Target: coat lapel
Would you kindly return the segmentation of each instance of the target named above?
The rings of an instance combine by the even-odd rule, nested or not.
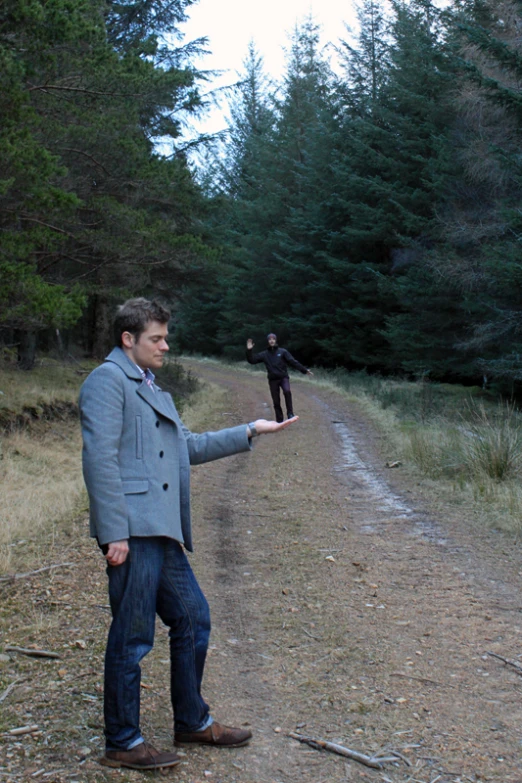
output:
[[[127,356],[121,348],[115,347],[107,357],[105,361],[111,361],[117,364],[125,373],[130,379],[142,381],[136,391],[156,412],[172,421],[179,426],[180,422],[174,407],[170,402],[170,395],[158,389],[154,390],[144,381],[137,367]]]
[[[165,393],[159,390],[154,391],[144,380],[137,389],[137,394],[141,396],[157,413],[177,424],[178,423],[164,400]]]

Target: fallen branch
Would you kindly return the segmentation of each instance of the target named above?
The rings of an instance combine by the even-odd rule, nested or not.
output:
[[[398,672],[394,672],[389,676],[396,677],[417,681],[429,685],[433,685],[441,687],[446,687],[453,688],[453,686],[429,679]]]
[[[63,563],[59,564],[56,564],[40,568],[29,572],[18,574],[9,575],[0,577],[0,581],[8,581],[21,579],[29,577],[40,573],[58,568],[61,568],[74,565],[74,563]]]
[[[393,756],[394,756],[402,760],[409,767],[413,766],[412,765],[411,761],[406,757],[402,754],[400,752],[391,750],[392,751],[386,751],[388,752]]]
[[[493,652],[487,651],[487,655],[491,656],[498,659],[502,661],[507,665],[513,667],[522,677],[522,666],[515,662],[505,658],[502,656]]]
[[[324,638],[315,636],[309,632],[303,627],[302,626],[302,631],[309,637],[317,641],[323,641],[323,639]]]
[[[15,729],[11,729],[8,733],[13,736],[18,736],[35,732],[39,729],[38,725],[27,725]]]
[[[387,761],[396,761],[397,759],[384,758],[378,759],[344,747],[340,745],[326,741],[309,737],[292,732],[286,735],[319,750],[327,750],[351,759],[371,768],[380,770],[383,768],[382,764]]]
[[[6,646],[5,648],[6,652],[17,652],[31,657],[44,658],[57,659],[61,658],[60,654],[51,651],[36,649],[25,648],[14,646]]]
[[[2,703],[7,697],[14,688],[22,681],[21,678],[18,678],[12,682],[3,692],[0,696],[0,703]]]

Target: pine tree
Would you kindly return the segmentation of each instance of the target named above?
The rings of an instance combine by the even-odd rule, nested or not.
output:
[[[206,265],[196,283],[189,284],[184,290],[176,334],[181,347],[195,350],[231,352],[237,356],[243,354],[237,346],[244,344],[244,335],[250,332],[256,320],[259,298],[266,288],[266,282],[257,276],[256,270],[266,251],[267,238],[273,224],[273,217],[277,202],[268,193],[272,165],[274,114],[270,106],[269,83],[264,71],[263,60],[251,42],[231,103],[229,126],[225,144],[208,160],[205,178],[208,203],[204,226],[205,237],[220,255],[220,259]]]
[[[474,299],[480,304],[471,320],[463,349],[477,357],[475,364],[477,371],[508,381],[521,381],[520,358],[522,351],[522,313],[520,295],[522,282],[520,201],[522,192],[522,162],[520,156],[522,137],[522,102],[520,98],[520,79],[522,75],[522,48],[520,42],[522,10],[519,2],[481,2],[460,3],[456,20],[460,46],[460,63],[463,78],[458,100],[461,129],[459,152],[465,172],[466,200],[453,201],[455,220],[460,226],[460,242],[454,265],[456,275],[463,286],[472,285]]]
[[[0,51],[10,73],[1,140],[7,173],[0,196],[3,253],[8,259],[4,288],[15,292],[4,312],[5,323],[31,329],[70,324],[79,318],[83,301],[79,286],[89,298],[89,321],[94,323],[85,345],[97,355],[104,355],[110,339],[111,309],[115,299],[135,292],[166,292],[170,299],[194,260],[207,252],[197,234],[194,218],[201,209],[201,197],[184,155],[177,148],[181,116],[198,108],[197,75],[182,48],[167,50],[159,41],[159,32],[182,16],[188,2],[136,4],[134,15],[129,6],[106,5],[94,0],[38,0],[26,6],[7,0],[0,13]],[[158,154],[155,145],[158,136],[170,137],[173,154],[169,159]],[[161,17],[163,28],[154,33],[154,25]],[[24,280],[24,285],[16,288],[15,280]]]
[[[395,336],[384,325],[395,315],[403,320],[403,304],[388,280],[397,273],[396,256],[407,249],[409,258],[417,263],[433,239],[436,210],[449,174],[450,142],[447,131],[450,115],[447,95],[451,84],[436,12],[431,2],[418,1],[407,4],[395,4],[389,31],[388,67],[375,101],[367,99],[372,93],[366,90],[362,104],[354,98],[341,104],[340,153],[333,186],[335,194],[333,216],[339,227],[328,246],[331,268],[332,288],[341,292],[335,312],[333,333],[327,344],[328,351],[345,364],[372,365],[382,369],[397,366],[401,353],[401,345],[389,346]],[[372,71],[366,68],[366,82],[371,85]],[[362,82],[361,78],[355,85],[360,94]],[[352,109],[354,104],[364,108],[363,112]],[[373,40],[367,34],[363,41]],[[349,77],[354,67],[348,67]]]

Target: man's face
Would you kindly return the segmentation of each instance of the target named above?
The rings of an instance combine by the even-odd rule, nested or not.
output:
[[[129,358],[136,364],[143,369],[156,370],[162,368],[165,353],[170,349],[166,340],[168,333],[168,324],[162,324],[156,321],[151,321],[137,340],[134,335],[128,332],[122,333],[122,339],[123,349]]]
[[[277,341],[275,337],[271,336],[268,338],[268,342],[269,346],[274,347],[277,343]]]

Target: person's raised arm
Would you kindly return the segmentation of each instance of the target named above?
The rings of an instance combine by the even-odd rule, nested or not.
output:
[[[246,345],[246,357],[247,361],[251,364],[256,364],[264,361],[263,353],[253,354],[253,348],[255,344],[251,338],[248,338]]]

